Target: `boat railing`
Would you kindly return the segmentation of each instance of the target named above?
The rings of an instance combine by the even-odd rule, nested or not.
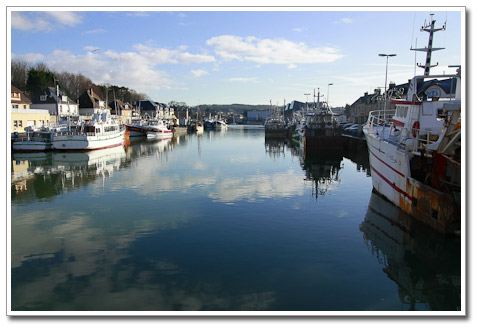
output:
[[[377,110],[375,111],[370,111],[369,113],[367,125],[366,125],[368,129],[373,130],[375,126],[376,127],[382,127],[384,132],[384,127],[390,127],[393,123],[393,117],[396,111],[392,110]]]

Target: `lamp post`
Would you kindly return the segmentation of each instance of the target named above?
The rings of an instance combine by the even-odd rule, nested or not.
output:
[[[333,85],[333,83],[329,83],[328,85],[327,98],[327,102],[328,110],[330,108],[329,103],[329,86],[332,85]]]
[[[385,102],[384,103],[384,111],[386,108],[387,98],[386,94],[387,92],[387,79],[388,65],[388,61],[389,57],[393,57],[397,55],[395,54],[379,54],[380,57],[386,57],[386,69],[385,80],[384,97]]]
[[[306,95],[306,110],[308,110],[308,95],[310,95],[310,93],[306,93],[303,95]]]

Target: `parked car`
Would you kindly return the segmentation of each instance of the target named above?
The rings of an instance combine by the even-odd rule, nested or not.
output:
[[[353,125],[353,123],[347,123],[340,125],[340,128],[345,129]]]
[[[354,136],[357,136],[359,127],[359,124],[354,124],[350,126],[346,128],[345,128],[344,132],[350,134]]]

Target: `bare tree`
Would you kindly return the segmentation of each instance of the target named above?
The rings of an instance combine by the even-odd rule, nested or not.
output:
[[[31,63],[28,62],[23,60],[13,59],[12,58],[11,65],[11,84],[15,86],[19,89],[23,91],[27,90],[26,89],[26,84],[28,75],[28,71],[31,67]]]

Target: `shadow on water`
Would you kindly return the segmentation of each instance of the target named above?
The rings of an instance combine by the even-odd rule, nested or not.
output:
[[[389,278],[395,282],[398,287],[400,301],[411,310],[455,311],[460,310],[461,304],[460,238],[451,237],[440,234],[416,220],[373,191],[371,195],[367,212],[364,220],[359,226],[369,250],[383,267],[383,270]]]

